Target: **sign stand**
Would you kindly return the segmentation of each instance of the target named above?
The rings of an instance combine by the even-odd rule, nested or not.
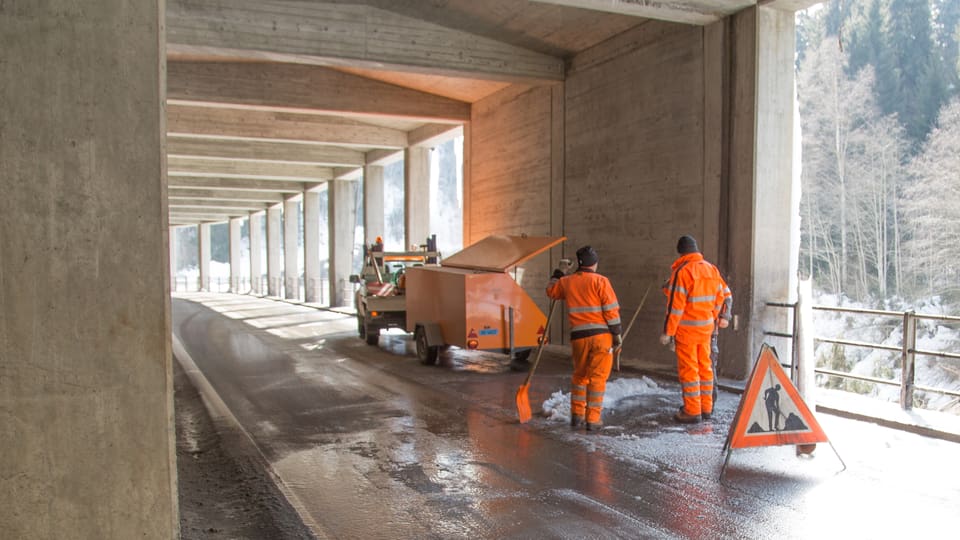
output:
[[[791,445],[800,445],[806,450],[817,443],[828,442],[843,466],[842,472],[847,467],[827,437],[814,416],[781,366],[775,349],[767,344],[763,344],[739,405],[722,451],[727,453],[720,475],[721,482],[734,448]]]

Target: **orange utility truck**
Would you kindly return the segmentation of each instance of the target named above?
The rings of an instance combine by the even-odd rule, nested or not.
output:
[[[566,237],[505,236],[495,235],[486,238],[443,260],[439,266],[410,267],[406,272],[406,331],[413,332],[418,358],[427,365],[436,364],[441,347],[452,346],[470,350],[494,351],[510,354],[512,359],[523,361],[538,344],[544,332],[546,316],[517,281],[520,271],[519,265],[563,242]]]

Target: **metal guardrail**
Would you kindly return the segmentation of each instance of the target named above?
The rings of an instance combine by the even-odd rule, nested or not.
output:
[[[960,354],[943,351],[919,350],[916,345],[918,319],[960,323],[960,317],[917,313],[913,311],[906,312],[813,305],[811,310],[842,313],[881,316],[902,319],[902,332],[901,347],[860,341],[821,337],[814,335],[814,342],[829,343],[844,346],[861,347],[899,353],[901,360],[901,377],[899,381],[855,374],[823,368],[814,368],[814,374],[858,380],[878,384],[900,386],[900,406],[905,410],[912,410],[915,390],[940,394],[960,398],[960,392],[943,388],[934,388],[916,384],[915,379],[916,357],[920,355],[942,358],[960,359]],[[793,352],[797,350],[796,337],[798,333],[797,325],[799,321],[798,304],[792,303],[768,302],[766,306],[792,309],[793,333],[764,331],[764,335],[781,337],[791,339]],[[792,359],[790,365],[784,365],[792,368],[792,375],[796,375],[796,359]]]

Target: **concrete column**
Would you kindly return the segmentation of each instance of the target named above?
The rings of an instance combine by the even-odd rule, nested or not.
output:
[[[763,330],[772,328],[790,332],[789,311],[781,308],[766,308],[767,301],[795,301],[798,284],[798,259],[800,236],[799,208],[800,204],[799,174],[794,178],[795,69],[794,64],[796,45],[794,12],[762,7],[759,11],[758,37],[757,135],[755,139],[755,215],[754,244],[757,248],[753,251],[755,314],[752,328],[753,342],[758,346],[764,339]],[[777,347],[780,358],[791,358],[792,350],[788,341]]]
[[[242,285],[243,270],[241,267],[241,240],[242,218],[231,218],[229,221],[229,231],[228,235],[229,247],[230,281],[230,292],[237,294],[241,293]]]
[[[375,242],[376,237],[385,235],[384,181],[384,170],[383,166],[369,165],[364,167],[363,186],[363,209],[365,244],[369,245]]]
[[[176,482],[169,286],[170,274],[164,152],[163,2],[76,2],[56,0],[44,2],[0,2],[0,302],[0,460],[0,536],[7,538],[179,538]]]
[[[304,191],[303,198],[304,232],[304,258],[305,302],[320,302],[321,280],[320,245],[320,193],[316,191]]]
[[[353,253],[355,241],[355,231],[357,216],[357,208],[355,194],[356,185],[354,181],[344,180],[339,180],[328,183],[329,225],[329,261],[329,275],[331,307],[347,306],[351,305],[351,298],[349,294],[349,276],[353,271]]]
[[[284,291],[284,299],[299,299],[299,273],[298,256],[299,234],[299,201],[295,198],[283,202],[283,229]]]
[[[423,147],[410,147],[405,150],[404,157],[405,234],[405,249],[410,249],[410,246],[424,244],[430,232],[429,181],[429,148]]]
[[[210,265],[211,259],[211,225],[208,223],[203,223],[198,226],[198,256],[199,278],[199,288],[203,291],[209,291],[211,283]]]
[[[263,237],[262,230],[263,216],[263,212],[251,212],[249,216],[249,225],[250,251],[249,255],[251,292],[256,295],[263,295],[263,290],[261,278],[262,274],[262,259]]]
[[[267,263],[268,285],[268,296],[279,297],[280,291],[282,265],[281,248],[281,237],[282,205],[278,204],[267,209],[266,217],[267,245]]]
[[[177,227],[170,227],[168,232],[169,244],[169,254],[170,268],[171,284],[172,290],[176,292],[178,290],[177,285],[176,278],[178,261],[176,256],[179,242],[178,241]]]
[[[766,302],[791,300],[796,287],[796,261],[790,252],[796,249],[797,192],[793,189],[793,150],[795,25],[793,12],[764,8],[746,9],[732,17],[729,104],[729,156],[727,194],[730,203],[725,216],[727,258],[729,265],[729,282],[734,295],[734,312],[739,329],[720,333],[721,365],[725,376],[745,379],[764,339],[763,329],[789,330],[786,325],[787,309],[766,307]],[[780,344],[777,348],[781,358],[790,358],[791,351]]]

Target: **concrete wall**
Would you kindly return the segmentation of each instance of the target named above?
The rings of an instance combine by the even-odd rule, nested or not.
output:
[[[707,27],[649,21],[573,58],[563,87],[510,87],[474,105],[468,138],[469,152],[465,212],[466,239],[471,243],[489,234],[562,234],[568,237],[562,255],[572,257],[580,245],[591,244],[600,252],[600,272],[611,278],[627,323],[650,288],[623,355],[643,365],[673,369],[675,356],[656,342],[662,326],[665,300],[659,286],[669,277],[678,236],[694,234],[706,258],[717,265],[732,285],[740,329],[723,333],[724,376],[745,378],[769,313],[762,305],[790,289],[789,250],[768,249],[784,233],[789,247],[790,213],[789,162],[792,110],[792,64],[786,53],[793,38],[791,14],[768,13],[761,18],[753,8]],[[527,291],[545,308],[541,287],[560,252],[528,265]],[[776,154],[757,161],[758,139],[775,144]],[[762,72],[757,59],[759,48],[768,47]],[[757,97],[760,84],[776,97]],[[763,285],[757,285],[757,268],[764,264]],[[757,129],[758,113],[768,120]]]
[[[470,155],[464,166],[470,168],[465,177],[464,233],[466,246],[493,234],[548,236],[552,234],[552,165],[554,157],[551,145],[554,121],[562,121],[562,111],[555,111],[553,94],[561,90],[559,86],[529,87],[514,85],[475,104],[465,140],[465,153]],[[541,255],[526,265],[522,281],[523,287],[546,313],[548,303],[543,289],[555,262],[549,255]]]
[[[164,2],[108,0],[88,2],[53,0],[45,2],[0,2],[0,216],[0,486],[0,536],[7,538],[174,538],[178,536],[173,429],[166,202],[163,141],[162,36],[159,28]]]

